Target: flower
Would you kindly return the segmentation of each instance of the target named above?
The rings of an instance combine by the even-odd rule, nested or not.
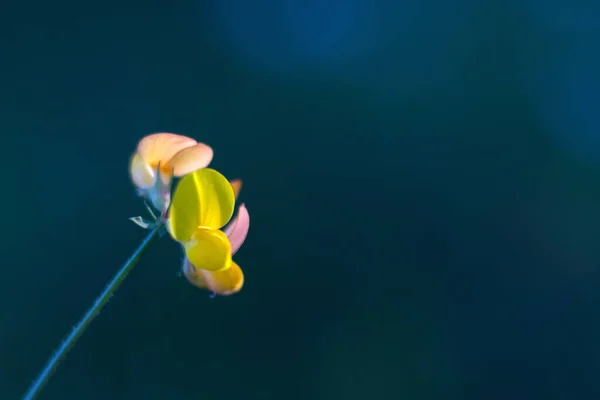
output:
[[[150,201],[154,207],[161,212],[161,218],[151,222],[141,217],[135,217],[130,219],[140,226],[149,229],[164,224],[172,238],[181,244],[185,253],[183,272],[189,282],[195,286],[210,290],[215,294],[228,295],[238,292],[244,284],[244,276],[241,269],[231,258],[245,241],[249,228],[249,214],[244,204],[240,205],[236,216],[227,227],[221,230],[231,219],[242,182],[238,179],[230,182],[220,173],[212,169],[204,168],[212,161],[213,153],[211,147],[184,136],[168,133],[157,133],[145,137],[140,141],[130,164],[130,175],[140,195]],[[171,199],[171,185],[174,177],[182,177],[177,186]]]
[[[183,246],[185,253],[183,268],[184,275],[193,285],[210,290],[215,294],[228,295],[240,290],[244,281],[242,270],[231,258],[235,254],[245,240],[249,227],[249,214],[244,204],[240,205],[237,216],[227,227],[225,231],[221,230],[232,217],[236,198],[242,184],[238,179],[230,183],[223,175],[212,169],[205,168],[193,172],[183,177],[176,187],[170,209],[167,224],[170,235]]]
[[[132,181],[137,188],[139,195],[150,201],[153,206],[163,214],[167,212],[170,202],[172,177],[180,177],[209,165],[213,157],[213,151],[211,147],[205,144],[196,142],[193,138],[171,133],[156,133],[144,137],[138,144],[136,153],[131,158],[129,171]]]

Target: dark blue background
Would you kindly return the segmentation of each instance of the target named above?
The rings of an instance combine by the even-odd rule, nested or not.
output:
[[[246,288],[235,296],[213,300],[178,276],[181,252],[168,236],[155,243],[56,373],[40,399],[392,399],[591,399],[600,395],[600,112],[600,7],[597,2],[527,0],[523,1],[304,1],[186,1],[109,3],[43,2],[6,4],[0,14],[0,113],[3,162],[0,198],[3,212],[0,248],[0,399],[19,399],[59,342],[146,234],[127,219],[144,212],[127,177],[127,161],[139,139],[150,132],[169,131],[191,136],[215,148],[214,168],[245,182],[241,197],[249,209],[253,224],[247,241],[236,258],[246,273]]]

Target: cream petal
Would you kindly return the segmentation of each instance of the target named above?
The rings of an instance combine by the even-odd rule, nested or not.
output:
[[[131,159],[129,173],[130,171],[130,176],[133,182],[138,188],[143,189],[152,187],[154,185],[156,177],[155,172],[142,158],[137,152]]]
[[[179,177],[183,176],[200,169],[207,167],[213,159],[213,149],[208,145],[201,143],[197,143],[196,145],[184,149],[175,154],[165,166],[166,170],[173,171],[174,176]]]
[[[231,244],[231,252],[232,256],[237,252],[244,242],[247,236],[249,229],[250,220],[248,211],[244,204],[241,204],[238,210],[238,214],[230,224],[226,227],[224,231],[228,238]]]
[[[185,136],[169,133],[156,133],[144,137],[138,144],[137,152],[147,164],[155,165],[160,162],[161,166],[167,164],[176,154],[185,149],[196,145],[198,143],[193,139]]]

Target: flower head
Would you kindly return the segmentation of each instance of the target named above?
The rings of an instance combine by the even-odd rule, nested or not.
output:
[[[150,209],[155,221],[149,221],[141,217],[130,218],[139,226],[149,229],[164,224],[172,238],[181,244],[185,252],[183,271],[187,279],[195,286],[209,290],[216,294],[227,295],[235,293],[240,290],[244,282],[244,277],[241,268],[231,259],[245,241],[249,228],[249,215],[244,203],[239,206],[237,216],[230,222],[242,183],[238,178],[230,182],[220,173],[212,169],[204,168],[212,161],[213,153],[211,147],[184,136],[168,133],[157,133],[145,137],[140,141],[130,164],[130,175],[140,194],[152,203],[153,207],[162,212],[159,220]],[[171,202],[171,187],[173,177],[182,177],[175,190]]]
[[[144,137],[138,144],[136,153],[132,156],[129,170],[132,181],[138,189],[139,194],[149,200],[155,208],[164,214],[169,207],[172,177],[180,177],[209,165],[213,157],[213,152],[212,148],[189,137],[170,133],[156,133]]]

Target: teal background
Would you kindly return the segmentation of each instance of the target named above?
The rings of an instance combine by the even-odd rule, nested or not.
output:
[[[167,236],[154,243],[51,380],[40,399],[396,399],[591,399],[600,395],[600,251],[600,116],[600,7],[596,2],[558,1],[404,1],[266,1],[251,7],[243,1],[195,1],[110,3],[54,2],[13,3],[0,13],[0,120],[2,124],[2,238],[0,245],[0,399],[18,399],[69,330],[146,234],[127,219],[145,212],[127,176],[127,162],[139,139],[150,132],[169,131],[191,136],[215,148],[214,168],[245,181],[241,196],[253,218],[249,238],[235,258],[246,273],[246,285],[238,295],[213,300],[178,276],[181,252]]]

